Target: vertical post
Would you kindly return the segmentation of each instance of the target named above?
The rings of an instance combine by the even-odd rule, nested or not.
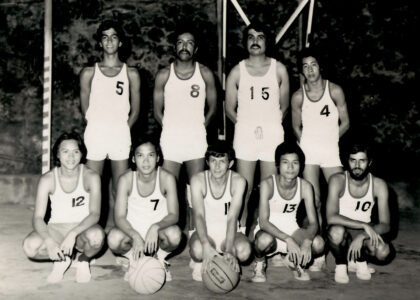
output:
[[[219,72],[219,78],[221,82],[223,91],[223,97],[225,92],[226,84],[226,76],[225,72],[226,68],[225,63],[226,65],[226,46],[227,14],[227,0],[218,0],[217,4],[218,6],[218,24],[219,46],[219,64],[218,68]],[[222,114],[223,124],[218,136],[219,140],[226,140],[226,121],[225,104],[225,100],[223,100],[222,109]]]
[[[42,173],[44,174],[50,170],[51,134],[51,95],[52,69],[51,65],[52,57],[52,0],[45,0],[44,33],[44,59],[43,82],[43,115],[42,138]]]
[[[305,44],[305,47],[309,47],[310,45],[310,38],[312,27],[313,14],[314,8],[314,4],[315,0],[310,0],[310,3],[308,17],[307,28]]]

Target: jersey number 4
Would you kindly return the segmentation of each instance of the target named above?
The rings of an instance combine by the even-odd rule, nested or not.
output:
[[[320,112],[320,115],[326,115],[324,116],[328,117],[330,113],[328,105],[325,105]]]
[[[118,95],[122,95],[124,91],[123,86],[124,88],[124,82],[118,81],[117,80],[116,87],[116,92]]]

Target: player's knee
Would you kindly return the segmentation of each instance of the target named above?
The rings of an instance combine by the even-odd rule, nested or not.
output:
[[[26,256],[30,258],[34,258],[37,255],[39,247],[41,246],[40,240],[32,236],[29,236],[24,239],[22,247],[23,247],[23,250]]]
[[[390,249],[389,244],[382,244],[376,249],[375,254],[376,258],[381,261],[384,261],[388,257],[390,253]]]
[[[242,262],[246,261],[250,256],[251,254],[251,247],[250,243],[244,241],[240,241],[242,242],[239,242],[235,245],[236,255],[239,261]]]
[[[105,234],[102,228],[98,225],[95,226],[87,230],[86,235],[87,240],[90,247],[91,248],[97,249],[102,247],[104,242],[105,236]]]
[[[341,243],[343,241],[344,237],[345,231],[344,227],[340,226],[331,226],[329,230],[328,231],[328,239],[330,243],[337,245]]]
[[[255,240],[255,247],[257,251],[262,252],[269,248],[270,248],[274,241],[274,238],[270,235],[264,232],[260,232],[257,236]]]
[[[169,246],[176,247],[180,244],[182,236],[182,234],[180,228],[177,226],[171,226],[165,230],[165,237]]]
[[[324,252],[325,246],[325,242],[323,238],[321,236],[317,235],[314,239],[312,245],[312,249],[314,254],[317,255],[321,254]]]
[[[122,242],[124,236],[123,235],[120,231],[114,228],[108,233],[107,238],[107,243],[109,248],[113,251],[119,249]]]

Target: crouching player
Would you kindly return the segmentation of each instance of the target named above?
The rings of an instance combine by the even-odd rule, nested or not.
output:
[[[371,158],[367,145],[354,143],[347,154],[347,171],[342,174],[337,174],[330,178],[327,205],[327,219],[329,226],[328,236],[330,248],[336,260],[335,279],[336,283],[349,283],[348,270],[356,272],[357,279],[370,280],[374,270],[368,266],[366,260],[369,255],[375,257],[379,260],[385,260],[391,251],[388,243],[384,242],[384,235],[390,231],[390,213],[388,203],[388,189],[385,181],[370,174]],[[372,224],[371,216],[374,205],[378,207],[379,224]]]
[[[27,236],[23,243],[24,252],[30,258],[36,260],[53,260],[53,269],[47,278],[48,283],[56,283],[62,280],[64,274],[72,262],[72,257],[76,254],[77,267],[76,276],[76,281],[80,283],[90,282],[91,276],[89,262],[92,257],[99,252],[103,244],[105,235],[103,230],[98,224],[101,206],[101,191],[99,175],[86,167],[83,162],[86,158],[86,148],[80,136],[73,133],[63,133],[57,140],[52,149],[55,168],[41,176],[38,184],[33,222],[34,231]],[[51,205],[51,215],[47,225],[44,220],[49,200]]]
[[[251,253],[251,246],[244,234],[237,232],[238,228],[238,219],[246,186],[246,182],[244,178],[230,169],[234,163],[234,149],[227,142],[221,141],[209,146],[204,157],[210,170],[198,173],[193,176],[191,183],[193,213],[196,230],[191,237],[190,242],[190,254],[194,262],[192,276],[195,281],[202,281],[202,274],[206,269],[208,262],[216,255],[223,254],[223,258],[228,262],[233,270],[239,272],[239,262],[243,262],[247,260]]]
[[[310,280],[310,276],[305,269],[314,256],[322,255],[324,250],[324,240],[316,234],[318,230],[317,214],[315,209],[313,188],[310,183],[299,176],[305,166],[305,158],[303,152],[296,143],[285,143],[279,145],[275,152],[275,161],[278,173],[267,178],[261,182],[260,189],[259,220],[260,229],[256,234],[254,247],[255,251],[254,274],[252,282],[266,282],[266,255],[278,253],[286,256],[285,260],[288,267],[293,270],[294,277],[299,280]],[[297,217],[298,209],[303,199],[309,225],[305,229],[298,226]]]
[[[181,231],[177,225],[179,212],[175,177],[157,165],[161,159],[160,147],[150,138],[146,137],[133,144],[130,161],[135,165],[134,171],[129,170],[119,177],[115,210],[115,219],[116,225],[108,234],[108,245],[114,253],[123,255],[128,258],[131,267],[144,255],[155,255],[165,268],[166,272],[166,281],[171,281],[172,277],[169,271],[169,265],[165,259],[169,253],[177,248],[181,240]],[[127,271],[125,279],[129,278]]]

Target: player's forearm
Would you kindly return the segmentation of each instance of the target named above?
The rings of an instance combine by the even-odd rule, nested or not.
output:
[[[277,238],[284,241],[288,238],[290,237],[290,236],[280,230],[270,222],[268,221],[264,221],[266,222],[261,222],[260,225],[261,229],[265,231],[276,238]]]
[[[48,232],[47,226],[43,219],[44,218],[34,218],[33,221],[33,225],[34,229],[41,237],[44,240],[51,237]]]
[[[132,127],[137,120],[139,115],[139,110],[135,110],[137,111],[130,111],[130,114],[127,122],[130,128],[132,128]]]
[[[233,254],[233,248],[236,231],[237,223],[236,219],[234,220],[228,220],[227,227],[225,245],[225,252]]]
[[[205,117],[205,126],[207,127],[215,115],[216,111],[216,109],[214,108],[210,109],[212,110],[209,109],[206,114]]]
[[[206,225],[204,218],[201,216],[197,217],[195,219],[196,230],[200,241],[202,245],[209,244],[209,242]]]
[[[390,230],[390,225],[386,223],[380,223],[374,226],[373,227],[376,233],[380,234],[380,235],[388,233]]]
[[[159,230],[164,229],[176,224],[178,221],[178,216],[175,214],[169,214],[166,216],[160,221],[154,224],[157,226],[158,226]]]
[[[154,116],[155,120],[159,123],[160,126],[163,126],[163,115],[162,111],[156,110],[154,110]]]
[[[292,128],[293,126],[293,130],[294,134],[298,141],[300,141],[302,135],[302,131],[301,126],[293,125]]]
[[[304,230],[305,236],[305,238],[310,240],[312,241],[316,235],[318,231],[318,225],[316,224],[311,224]]]
[[[339,126],[339,136],[340,138],[347,132],[350,127],[350,125],[349,121],[343,121],[345,122],[341,122]]]
[[[73,228],[72,231],[77,235],[78,235],[87,229],[94,225],[98,223],[100,216],[100,214],[95,212],[96,213],[90,213],[86,218],[82,220],[80,224]]]
[[[350,219],[346,217],[339,215],[333,215],[329,217],[328,218],[328,224],[331,225],[339,225],[350,228],[355,229],[363,229],[363,227],[366,223]]]
[[[127,217],[115,217],[115,223],[117,228],[119,229],[131,238],[134,239],[135,236],[140,235],[131,225],[126,218]],[[142,238],[144,238],[143,236]]]
[[[231,109],[230,110],[227,106],[226,109],[226,114],[229,119],[235,124],[236,124],[237,120],[237,114],[235,110]]]

